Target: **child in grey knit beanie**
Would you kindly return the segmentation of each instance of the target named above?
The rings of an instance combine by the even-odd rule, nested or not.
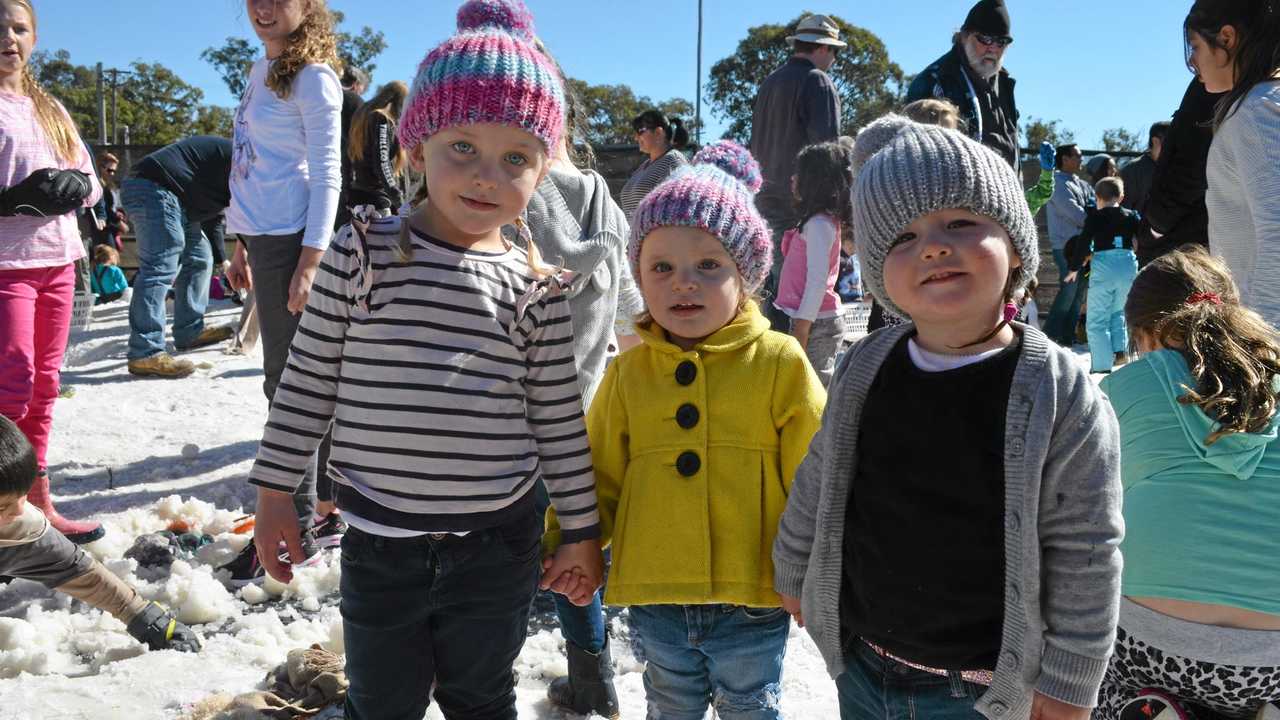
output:
[[[911,315],[887,293],[884,273],[886,259],[908,226],[931,213],[946,210],[965,210],[993,221],[1005,232],[1017,257],[1002,293],[1005,304],[1036,275],[1039,263],[1038,235],[1024,196],[1023,186],[1011,168],[998,154],[954,130],[917,123],[892,113],[863,128],[856,138],[852,166],[856,178],[852,192],[854,228],[868,289],[887,310],[904,318]]]

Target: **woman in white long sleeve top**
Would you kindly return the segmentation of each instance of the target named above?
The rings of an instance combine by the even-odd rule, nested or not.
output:
[[[1280,3],[1263,0],[1197,0],[1184,23],[1190,65],[1210,93],[1226,92],[1215,117],[1215,134],[1206,166],[1210,249],[1226,261],[1241,291],[1242,303],[1260,313],[1272,326],[1280,326],[1280,76]]]
[[[323,0],[246,0],[248,18],[264,46],[266,56],[253,64],[235,119],[230,206],[227,212],[227,230],[240,236],[228,276],[236,287],[251,287],[255,293],[264,359],[264,391],[271,400],[288,358],[289,348],[323,254],[330,240],[340,194],[340,114],[343,95],[336,70],[340,67],[330,13]],[[317,462],[313,464],[295,502],[304,526],[312,524],[312,511],[326,516],[334,507],[326,487],[320,487],[319,506],[315,498]],[[318,465],[323,486],[326,455],[322,447]]]

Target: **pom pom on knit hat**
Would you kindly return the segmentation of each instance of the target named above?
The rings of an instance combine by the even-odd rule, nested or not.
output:
[[[689,227],[706,231],[719,239],[736,265],[746,291],[751,293],[758,289],[768,274],[772,259],[772,240],[769,227],[755,206],[755,194],[763,184],[760,166],[747,149],[731,141],[720,141],[705,147],[695,155],[693,164],[678,171],[648,194],[634,213],[629,246],[629,256],[634,273],[639,277],[639,258],[644,238],[655,229],[661,227]]]
[[[1039,264],[1038,235],[1019,179],[1003,157],[957,131],[918,123],[892,113],[866,126],[856,137],[852,163],[855,179],[852,193],[854,234],[858,239],[864,279],[871,293],[885,309],[903,318],[908,315],[888,297],[884,282],[884,262],[897,236],[913,221],[938,210],[961,208],[989,218],[1000,225],[1008,234],[1021,265],[1014,277],[1009,291],[1015,293],[1035,277]]]
[[[432,135],[450,127],[483,123],[496,123],[520,129],[535,136],[551,154],[563,133],[565,100],[561,74],[552,61],[535,46],[534,20],[521,0],[467,0],[457,12],[457,33],[429,52],[419,66],[404,107],[398,129],[401,144],[408,153]]]

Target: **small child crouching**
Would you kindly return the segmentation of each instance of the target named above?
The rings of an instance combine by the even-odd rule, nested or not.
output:
[[[1121,535],[1118,430],[1109,403],[1071,356],[1033,328],[1010,322],[1018,310],[1011,300],[1036,272],[1039,256],[1036,230],[1017,177],[997,154],[957,132],[888,116],[862,130],[854,147],[854,225],[869,290],[887,309],[911,322],[871,334],[847,352],[833,381],[822,426],[796,476],[774,547],[775,583],[787,609],[809,630],[837,683],[842,718],[892,717],[1087,720],[1108,663],[1118,613]]]
[[[14,423],[0,415],[0,577],[28,579],[68,595],[110,614],[125,624],[129,634],[153,650],[168,649],[197,652],[201,644],[193,632],[160,605],[142,599],[137,592],[53,528],[39,510],[26,502],[27,494],[35,480],[37,472],[34,450]]]

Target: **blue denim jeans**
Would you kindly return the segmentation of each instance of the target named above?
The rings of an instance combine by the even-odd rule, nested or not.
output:
[[[863,642],[859,641],[851,653],[844,672],[836,679],[841,720],[986,720],[973,707],[986,688],[955,677],[940,676],[918,670],[880,656]]]
[[[139,270],[135,279],[129,314],[130,328],[127,356],[131,360],[149,357],[165,350],[165,298],[170,287],[174,288],[173,340],[179,348],[192,344],[204,329],[204,314],[208,301],[212,263],[211,252],[198,222],[189,222],[177,197],[169,190],[147,179],[129,178],[122,183],[122,203],[136,232]]]
[[[1058,292],[1044,325],[1044,333],[1052,340],[1067,347],[1073,346],[1083,298],[1079,291],[1080,280],[1070,283],[1061,282],[1070,271],[1063,249],[1053,249],[1053,255],[1060,283]]]
[[[558,620],[562,633],[566,640],[591,653],[599,653],[605,644],[606,631],[602,599],[604,587],[597,591],[587,606],[576,606],[560,593],[552,593]],[[540,481],[535,486],[535,507],[539,518],[545,518],[547,508],[550,506],[550,499],[544,483]],[[604,556],[607,563],[609,558],[607,548]]]
[[[1091,264],[1091,273],[1087,295],[1088,307],[1086,326],[1093,372],[1108,372],[1112,369],[1115,353],[1127,352],[1129,340],[1124,312],[1125,303],[1137,273],[1137,259],[1132,250],[1114,249],[1094,252]]]
[[[630,627],[647,664],[643,678],[648,706],[647,720],[703,720],[708,707],[713,705],[720,720],[775,720],[779,719],[780,679],[791,617],[780,608],[750,608],[717,604],[713,605],[650,605],[630,607]]]
[[[346,649],[346,672],[350,683],[344,712],[348,720],[422,720],[433,694],[445,718],[473,720],[516,720],[513,664],[525,640],[530,608],[540,573],[541,520],[531,513],[499,527],[470,533],[464,536],[447,535],[397,539],[367,534],[353,527],[344,534],[341,546],[340,606]]]

